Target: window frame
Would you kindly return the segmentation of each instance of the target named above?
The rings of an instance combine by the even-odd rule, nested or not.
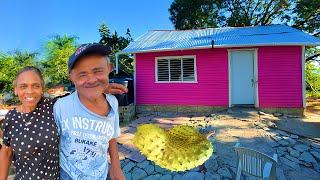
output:
[[[160,56],[155,58],[155,83],[198,83],[197,80],[197,75],[196,60],[196,56],[194,55],[188,55],[184,56]],[[182,81],[170,81],[170,60],[173,59],[182,59],[184,58],[192,58],[194,61],[194,81],[183,81],[183,79],[182,77]],[[169,81],[158,81],[158,60],[161,59],[169,59]],[[181,66],[182,71],[183,70],[183,66]],[[181,60],[181,64],[183,64],[182,62]]]

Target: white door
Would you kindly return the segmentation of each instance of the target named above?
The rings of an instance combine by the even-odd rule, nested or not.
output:
[[[231,91],[231,105],[248,104],[255,104],[255,95],[254,64],[254,51],[230,51],[231,55],[230,56],[230,87],[229,87]]]

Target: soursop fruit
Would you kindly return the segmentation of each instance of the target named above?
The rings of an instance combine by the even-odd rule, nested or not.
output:
[[[135,135],[133,139],[133,143],[140,151],[144,155],[150,160],[154,162],[158,165],[169,170],[174,171],[183,171],[192,169],[204,163],[208,159],[209,159],[213,152],[213,147],[210,141],[207,140],[206,136],[198,132],[195,128],[185,125],[174,126],[171,130],[167,131],[154,124],[145,124],[139,126]]]

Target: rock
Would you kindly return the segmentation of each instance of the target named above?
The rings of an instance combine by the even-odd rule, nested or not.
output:
[[[130,161],[131,162],[129,162],[124,166],[122,170],[123,170],[124,173],[129,172],[132,168],[136,166],[136,164]]]
[[[217,171],[218,169],[218,163],[216,158],[212,158],[208,159],[205,163],[205,167],[207,170],[207,172],[209,172],[213,173]]]
[[[132,178],[132,174],[128,172],[129,173],[124,173],[125,179],[127,180],[131,180]]]
[[[289,159],[289,160],[297,163],[301,163],[300,162],[297,158],[287,155],[285,155],[285,158]]]
[[[132,172],[132,179],[135,180],[139,180],[144,178],[147,177],[147,173],[143,170],[139,168],[136,167]]]
[[[290,145],[292,145],[296,144],[297,141],[289,137],[283,137],[284,140],[288,141]]]
[[[269,141],[268,143],[272,148],[280,146],[279,145],[277,142],[273,141]]]
[[[319,150],[320,152],[320,144],[312,143],[311,142],[311,146],[314,148]]]
[[[298,163],[291,161],[286,158],[282,157],[280,157],[281,162],[285,165],[290,167],[295,170],[300,170],[300,167]]]
[[[299,136],[292,134],[289,136],[294,139],[298,139],[299,137]]]
[[[177,174],[173,176],[173,180],[183,180],[182,177],[184,177],[180,174]]]
[[[281,137],[276,135],[273,135],[270,137],[276,141],[279,141],[283,139]]]
[[[158,179],[163,175],[159,174],[154,174],[156,175],[150,175],[144,178],[144,180],[153,180]]]
[[[290,137],[288,136],[290,135],[285,132],[281,130],[277,130],[278,133],[283,136]]]
[[[272,114],[276,117],[280,117],[284,115],[281,113],[274,113]]]
[[[284,172],[281,168],[277,167],[276,170],[276,179],[279,180],[286,180],[286,178],[284,174]]]
[[[276,150],[279,157],[284,155],[287,150],[287,148],[283,147],[278,147],[277,150]]]
[[[213,173],[215,174],[208,172],[206,173],[205,174],[205,180],[221,180],[222,178],[219,174]]]
[[[288,146],[288,151],[290,155],[291,156],[297,158],[301,157],[300,156],[300,152],[289,147]]]
[[[148,173],[146,174],[151,175],[155,170],[154,166],[153,165],[149,165],[147,166],[144,168],[143,169]]]
[[[200,167],[198,167],[200,166],[196,167],[190,170],[191,171],[200,171]]]
[[[268,115],[262,111],[258,111],[258,114],[261,115]]]
[[[204,175],[202,173],[198,172],[191,172],[193,171],[185,173],[182,177],[183,180],[204,180]]]
[[[223,177],[228,178],[232,178],[232,176],[230,172],[227,168],[223,167],[224,168],[220,168],[218,171],[218,175],[219,174]]]
[[[143,169],[150,164],[148,160],[144,160],[146,161],[143,161],[137,164],[137,168],[138,167]]]
[[[284,140],[282,140],[278,141],[279,144],[283,146],[288,146],[290,143],[288,141]]]
[[[155,171],[161,173],[165,172],[166,170],[166,169],[159,167],[161,166],[155,165]]]
[[[316,161],[310,153],[305,151],[306,152],[304,152],[301,154],[299,159],[302,161],[306,162],[307,163],[316,163]]]
[[[310,147],[306,145],[302,144],[298,144],[293,147],[293,148],[299,151],[299,152],[303,152],[310,149]]]
[[[316,160],[320,161],[320,153],[316,151],[312,151],[310,152]]]
[[[172,180],[172,175],[170,174],[165,174],[167,175],[163,175],[163,176],[158,179],[160,180]]]

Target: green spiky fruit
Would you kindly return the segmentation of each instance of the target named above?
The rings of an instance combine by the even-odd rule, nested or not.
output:
[[[161,167],[168,169],[172,171],[182,171],[189,170],[198,166],[202,164],[212,155],[213,151],[213,147],[210,141],[207,140],[205,136],[199,133],[195,128],[185,125],[174,126],[171,130],[167,131],[154,124],[145,124],[138,127],[133,139],[133,143],[140,151],[144,155],[150,160],[154,162]]]

